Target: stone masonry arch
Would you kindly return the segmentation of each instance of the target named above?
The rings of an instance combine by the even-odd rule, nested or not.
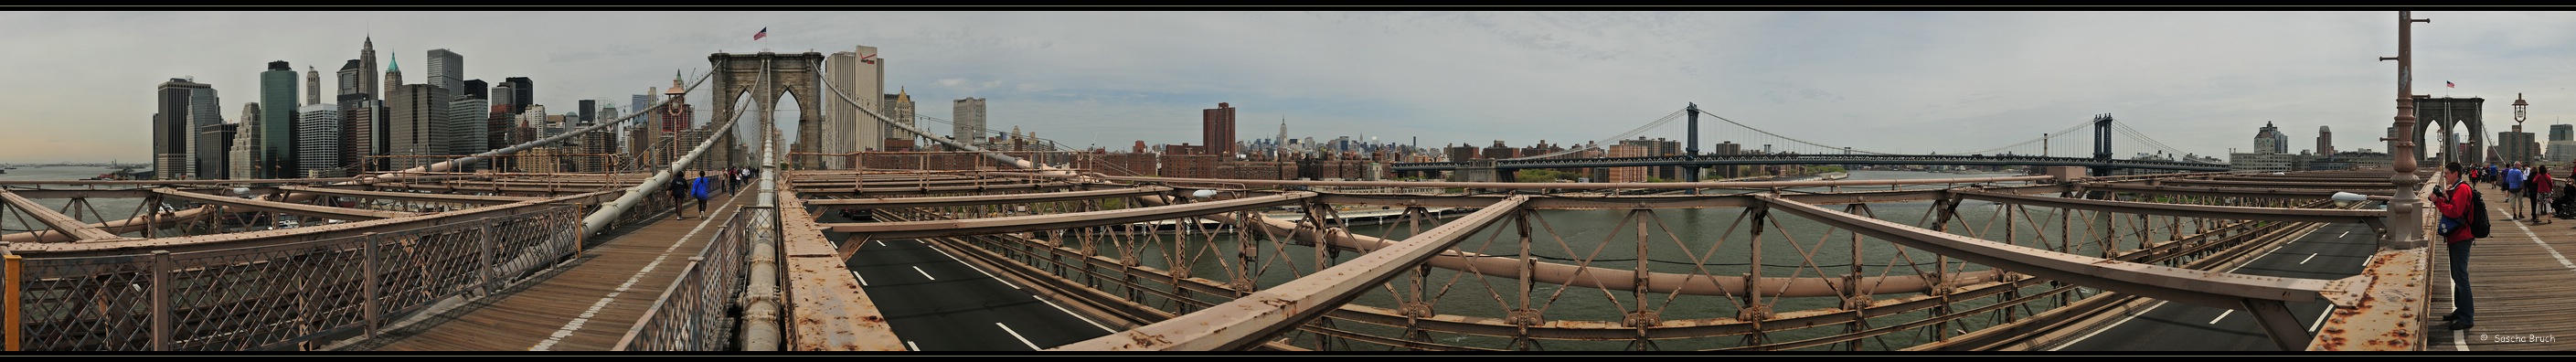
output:
[[[732,115],[742,95],[749,94],[760,111],[761,133],[775,129],[775,108],[782,95],[794,95],[799,109],[796,139],[789,152],[815,152],[814,148],[821,143],[822,108],[819,102],[824,99],[820,81],[824,71],[823,65],[824,55],[818,52],[806,52],[799,54],[782,54],[770,52],[762,52],[754,54],[738,54],[716,53],[709,56],[713,74],[712,104],[714,115]]]

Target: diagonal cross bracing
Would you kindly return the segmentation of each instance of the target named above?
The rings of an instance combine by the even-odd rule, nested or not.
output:
[[[1040,190],[1069,188],[1075,184],[1055,182],[1053,183],[1027,183],[1000,185],[925,187],[895,187],[854,189],[848,188],[803,188],[794,190],[802,194],[821,196],[891,195],[919,194],[949,192],[965,192],[995,190],[1012,190],[1023,189]]]
[[[349,220],[369,220],[410,216],[418,214],[405,212],[366,210],[332,207],[252,199],[234,198],[165,189],[154,189],[154,193],[170,197],[185,199],[201,203],[218,204],[255,210]]]
[[[2037,206],[2089,210],[2096,210],[2164,216],[2182,216],[2206,218],[2303,222],[2350,222],[2365,223],[2376,222],[2389,214],[2385,211],[2374,210],[2302,209],[2197,205],[2191,205],[2064,198],[1997,193],[1971,189],[1956,189],[1952,192],[1963,198]]]
[[[82,240],[112,239],[119,238],[116,234],[97,227],[92,226],[73,217],[59,213],[35,203],[30,200],[5,190],[0,190],[0,200],[4,200],[9,205],[37,218],[37,219],[51,228]]]
[[[1064,201],[1117,197],[1142,196],[1169,192],[1172,188],[1157,186],[1133,188],[1046,193],[937,197],[893,198],[889,199],[841,199],[807,200],[804,204],[814,206],[837,206],[861,208],[922,207],[980,205],[992,204]]]
[[[1410,238],[1388,248],[1373,251],[1299,279],[1195,312],[1134,329],[1061,346],[1052,350],[1075,351],[1193,351],[1236,350],[1266,341],[1271,334],[1306,322],[1397,276],[1407,273],[1434,256],[1447,251],[1460,241],[1518,211],[1529,196],[1513,196],[1476,212]]]
[[[2270,277],[2159,266],[2062,253],[1944,233],[1831,210],[1826,208],[1773,197],[1762,197],[1770,207],[1834,226],[1911,247],[2019,273],[2117,292],[2220,308],[2243,308],[2242,300],[2301,302],[2318,299],[2332,281],[2313,279]]]
[[[1289,192],[1279,194],[1155,207],[1074,213],[992,218],[890,222],[820,224],[832,231],[864,234],[873,239],[905,239],[1010,233],[1121,224],[1254,209],[1278,205],[1293,204],[1319,195],[1312,192]]]

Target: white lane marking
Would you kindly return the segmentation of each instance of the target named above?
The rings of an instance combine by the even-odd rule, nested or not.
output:
[[[547,351],[553,345],[558,343],[564,338],[570,336],[585,325],[588,318],[595,316],[602,310],[615,301],[616,297],[627,291],[649,273],[654,270],[671,255],[672,251],[704,229],[714,218],[706,217],[688,233],[677,239],[658,256],[631,276],[610,293],[604,296],[584,312],[569,321],[546,339],[529,348],[530,351]],[[733,206],[738,210],[739,206]]]
[[[2343,233],[2339,234],[2337,238],[2342,238],[2349,235],[2349,231],[2344,231]]]
[[[2456,351],[2470,351],[2465,342],[2465,335],[2464,330],[2452,330],[2454,344]],[[2445,283],[2449,288],[2449,292],[2453,293],[2452,295],[2456,296],[2457,286],[2453,283]],[[2453,300],[2454,314],[2457,311],[2456,300]]]
[[[927,278],[932,280],[936,280],[936,278],[931,276],[931,275],[916,266],[911,267],[919,272]]]
[[[963,260],[953,256],[953,255],[946,253],[939,248],[933,247],[931,249],[943,255],[961,263],[964,263]]]
[[[1088,318],[1048,301],[1041,297],[1034,295],[1030,295],[1035,299],[1047,304],[1063,312],[1093,325],[1105,331],[1114,333],[1118,330],[1111,329]]]
[[[869,286],[868,282],[856,271],[852,271],[853,276],[857,278],[861,282],[862,286]]]
[[[911,351],[921,351],[912,341],[905,341],[905,343]]]
[[[2330,304],[2324,307],[2326,308],[2321,312],[2320,316],[2312,325],[2308,330],[2311,334],[2315,332],[2321,327],[2323,321],[2327,319],[2326,317],[2331,315],[2332,311],[2335,310],[2336,306]]]
[[[1002,328],[1005,332],[1010,334],[1015,338],[1022,342],[1033,350],[1043,350],[1032,343],[1005,325],[1001,323],[994,323],[998,326]]]
[[[2312,253],[2309,257],[2305,258],[2301,261],[2302,262],[2297,263],[2302,265],[2307,262],[2311,260],[2317,255],[2319,254],[2316,253]]]
[[[2564,267],[2572,270],[2576,270],[2576,263],[2571,263],[2569,259],[2562,255],[2548,244],[2544,242],[2539,238],[2522,223],[2513,223],[2517,228],[2523,231],[2527,238],[2544,249]]]
[[[2123,318],[2111,324],[2095,330],[2063,344],[2050,348],[2049,351],[2057,351],[2067,346],[2073,345],[2106,331],[2114,329],[2119,325],[2131,320],[2135,320],[2136,316],[2146,314],[2164,305],[2167,301],[2159,301],[2152,306]]]
[[[881,240],[877,240],[879,241],[875,241],[882,246],[888,246]]]
[[[2219,316],[2217,318],[2213,318],[2208,324],[2214,324],[2218,322],[2228,315],[2233,313],[2233,309],[2228,309]]]

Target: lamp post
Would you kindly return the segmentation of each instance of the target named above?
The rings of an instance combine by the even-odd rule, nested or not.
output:
[[[2413,137],[2384,137],[2391,149],[2393,174],[2390,180],[2398,189],[2389,202],[2388,232],[2382,233],[2381,248],[2400,250],[2424,247],[2426,241],[2421,239],[2420,200],[2414,195],[2421,180],[2416,176],[2417,160],[2403,155],[2412,155],[2416,146]],[[2398,56],[2378,58],[2383,61],[2393,60],[2398,62],[2397,114],[2394,118],[2395,135],[2413,135],[2417,119],[2413,114],[2415,109],[2411,86],[2411,24],[2418,22],[2429,23],[2429,19],[2413,19],[2409,11],[2400,11],[2398,19]]]

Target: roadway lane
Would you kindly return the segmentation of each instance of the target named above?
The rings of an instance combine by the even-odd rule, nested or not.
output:
[[[2246,311],[2158,301],[2143,312],[2049,350],[2076,351],[2279,351]],[[2359,223],[2328,224],[2230,271],[2239,274],[2318,279],[2340,279],[2361,273],[2367,260],[2377,249],[2377,236],[2367,225]],[[2295,302],[2286,304],[2311,337],[2332,304],[2319,299],[2311,302]]]
[[[1022,351],[1039,350],[1107,335],[1116,331],[1023,289],[1031,287],[999,278],[995,274],[978,268],[949,253],[916,240],[874,240],[860,246],[850,259],[844,260],[894,332],[912,351]],[[823,222],[852,222],[826,210],[819,213]],[[826,232],[827,237],[847,243],[850,234]]]

